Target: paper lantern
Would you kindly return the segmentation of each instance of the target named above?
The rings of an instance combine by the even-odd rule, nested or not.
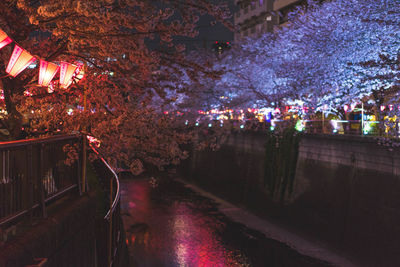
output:
[[[53,78],[57,72],[59,68],[60,67],[56,64],[42,60],[40,60],[40,67],[38,84],[44,86],[48,86]]]
[[[0,31],[0,49],[12,42],[11,38],[9,38],[7,34],[1,30]]]
[[[65,88],[69,86],[72,78],[74,74],[78,68],[78,66],[66,62],[62,62],[60,68],[60,85]]]
[[[27,67],[35,61],[36,59],[30,54],[28,52],[17,45],[15,45],[14,49],[6,69],[6,72],[12,76],[15,77]]]

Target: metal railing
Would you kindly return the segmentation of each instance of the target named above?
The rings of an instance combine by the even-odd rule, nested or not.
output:
[[[27,214],[36,214],[38,210],[43,217],[47,216],[46,208],[52,201],[65,195],[73,190],[81,195],[87,185],[83,185],[83,158],[84,154],[81,148],[84,148],[82,135],[64,135],[45,138],[0,143],[0,227],[7,227],[17,223]],[[92,145],[91,150],[99,156],[92,164],[95,168],[99,181],[106,196],[107,210],[99,226],[100,232],[100,241],[97,255],[99,266],[117,266],[120,260],[118,254],[120,249],[123,245],[122,224],[120,213],[120,185],[118,177],[114,170],[96,150]],[[76,153],[68,165],[68,152],[64,150],[66,144],[75,147],[70,153]]]
[[[31,214],[37,210],[40,210],[43,217],[47,217],[46,207],[51,201],[66,194],[72,190],[75,190],[80,193],[80,154],[78,160],[69,165],[65,161],[67,156],[63,149],[64,145],[80,145],[82,142],[82,138],[75,135],[68,135],[66,136],[58,136],[46,138],[7,142],[0,143],[0,227],[15,223],[25,215]]]
[[[95,168],[99,177],[103,183],[103,189],[107,194],[108,201],[109,205],[108,210],[104,218],[103,230],[106,234],[107,266],[117,266],[119,259],[118,254],[123,244],[122,231],[122,223],[120,213],[120,185],[118,176],[114,170],[93,146],[91,144],[90,146],[93,152],[97,155],[99,159],[93,162]],[[100,263],[104,261],[100,259]]]
[[[380,134],[379,127],[379,122],[375,121],[348,120],[304,120],[304,132],[308,133],[329,134],[359,135],[363,135],[376,136]]]
[[[395,134],[396,136],[400,136],[400,123],[393,123],[392,128],[385,122],[373,121],[349,120],[302,120],[298,121],[282,120],[274,120],[266,122],[250,121],[236,121],[232,123],[234,129],[238,129],[260,131],[272,131],[278,128],[283,129],[294,126],[297,130],[305,133],[316,134],[351,135],[376,136],[387,136],[389,131],[391,135]],[[218,127],[224,125],[219,123],[209,124],[209,127]]]

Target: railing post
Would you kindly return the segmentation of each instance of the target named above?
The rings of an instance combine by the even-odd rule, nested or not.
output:
[[[82,169],[82,193],[85,193],[86,191],[86,167],[87,161],[86,163],[87,157],[87,137],[86,135],[87,127],[85,123],[83,126],[83,150]],[[86,85],[84,85],[83,90],[83,103],[84,113],[86,113],[87,109],[87,94]],[[85,61],[84,66],[84,71],[86,71],[87,67]]]
[[[79,196],[83,195],[82,194],[82,186],[81,184],[82,180],[81,175],[82,177],[82,168],[83,152],[82,150],[79,154],[78,160],[77,161],[75,173],[77,178],[76,183],[77,181],[77,185]],[[82,140],[83,139],[79,139],[78,143],[79,145]],[[83,143],[82,146],[83,148]]]
[[[82,138],[82,150],[83,148],[82,155],[82,164],[81,168],[82,172],[81,176],[82,178],[81,184],[82,182],[81,191],[83,193],[87,192],[86,191],[86,173],[87,155],[87,139],[85,134],[83,134]]]
[[[41,196],[41,201],[40,199],[41,204],[42,212],[43,217],[46,218],[47,216],[45,204],[45,196],[43,180],[44,178],[44,145],[42,142],[39,147],[40,152],[39,163],[39,184]]]
[[[112,252],[113,248],[112,244],[113,244],[112,240],[112,236],[113,228],[112,230],[113,224],[112,225],[113,215],[112,207],[113,203],[113,179],[110,179],[110,211],[111,211],[109,215],[109,240],[108,261],[108,266],[111,267],[112,259]]]
[[[27,167],[26,171],[27,185],[27,195],[28,193],[27,202],[25,208],[31,211],[33,210],[34,196],[34,188],[35,184],[33,180],[34,176],[32,175],[33,171],[33,167],[32,160],[33,159],[32,154],[32,145],[28,145],[27,150],[27,155],[26,153],[27,159]],[[30,212],[30,215],[32,219],[33,212]]]

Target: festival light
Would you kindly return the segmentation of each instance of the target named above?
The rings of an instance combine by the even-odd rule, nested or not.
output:
[[[368,122],[368,121],[364,123],[363,132],[364,135],[367,135],[372,129],[372,127],[371,122]]]
[[[42,60],[40,60],[40,68],[39,75],[38,84],[44,86],[48,86],[50,83],[52,79],[53,79],[59,68],[60,67],[56,64]]]
[[[98,148],[100,147],[101,143],[102,142],[98,139],[92,136],[88,135],[87,134],[87,138],[90,144],[92,144]]]
[[[12,41],[10,37],[8,37],[8,36],[4,31],[0,30],[0,49],[1,49],[5,46],[11,43]]]
[[[297,131],[302,132],[305,128],[305,124],[303,120],[298,120],[296,123],[295,128]]]
[[[37,59],[34,57],[25,50],[20,47],[17,45],[15,45],[14,49],[6,69],[6,72],[12,76],[15,77],[27,67],[31,64]]]
[[[70,84],[73,76],[77,70],[79,68],[76,65],[65,62],[61,62],[60,67],[60,84],[63,88],[67,88]]]

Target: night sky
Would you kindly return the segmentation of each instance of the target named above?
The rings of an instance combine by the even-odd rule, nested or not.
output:
[[[195,38],[180,38],[176,40],[178,40],[186,45],[188,50],[204,48],[205,47],[210,48],[212,44],[216,41],[233,41],[233,32],[232,32],[220,23],[218,23],[212,27],[211,22],[215,20],[211,16],[207,15],[200,18],[199,24],[199,35]],[[229,4],[231,10],[233,14],[234,6],[234,0],[226,0]],[[233,17],[232,15],[231,21],[233,24]]]

